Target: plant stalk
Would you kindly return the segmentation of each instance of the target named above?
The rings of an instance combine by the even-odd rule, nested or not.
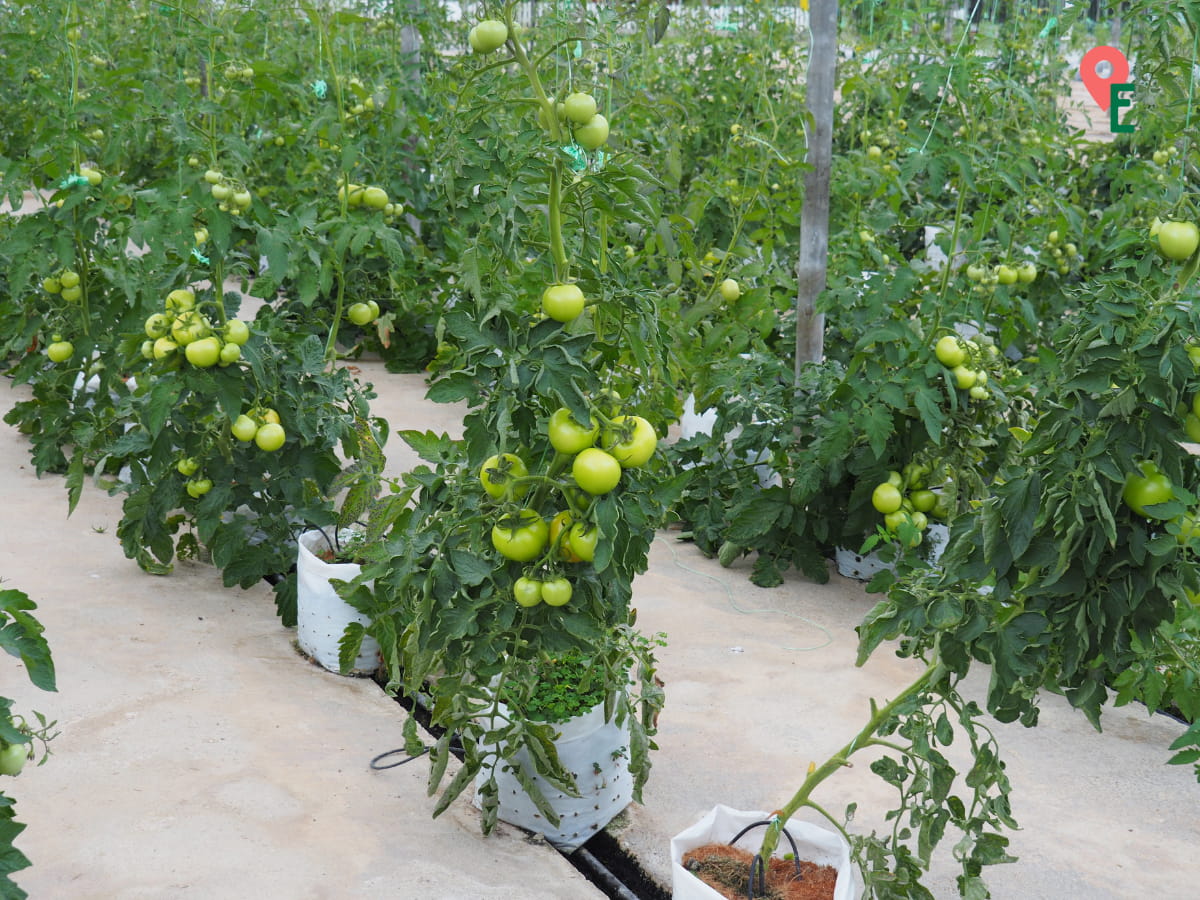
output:
[[[849,766],[849,758],[857,751],[873,744],[872,738],[877,729],[892,716],[894,710],[901,704],[924,689],[943,675],[946,669],[940,661],[934,660],[920,676],[885,706],[876,709],[866,724],[851,741],[819,767],[811,771],[795,795],[772,818],[760,849],[760,855],[763,860],[768,860],[774,852],[783,829],[791,817],[802,807],[815,805],[809,799],[813,791],[824,781],[844,766]]]

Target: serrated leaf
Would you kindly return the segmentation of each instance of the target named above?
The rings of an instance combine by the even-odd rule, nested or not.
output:
[[[494,571],[494,566],[483,558],[471,552],[459,549],[450,550],[449,556],[452,568],[460,580],[466,585],[472,587],[482,584]]]
[[[475,774],[475,768],[464,764],[459,770],[438,799],[432,814],[434,818],[440,816],[449,806],[465,789],[471,782]]]

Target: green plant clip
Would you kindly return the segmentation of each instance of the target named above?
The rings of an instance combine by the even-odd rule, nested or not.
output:
[[[191,253],[194,259],[198,262],[204,265],[210,265],[210,259],[199,252],[199,248],[193,247]]]
[[[586,152],[578,145],[573,144],[569,145],[565,145],[562,149],[569,159],[569,165],[573,172],[580,173],[588,170],[588,161]]]
[[[1056,28],[1058,23],[1057,21],[1057,17],[1052,16],[1039,34],[1039,38],[1044,38],[1048,36],[1050,32]]]
[[[327,97],[328,89],[327,83],[323,79],[319,79],[312,84],[313,94],[319,99],[323,100]]]
[[[60,184],[59,187],[64,189],[76,186],[85,186],[89,184],[88,178],[78,174],[74,174],[64,179]]]

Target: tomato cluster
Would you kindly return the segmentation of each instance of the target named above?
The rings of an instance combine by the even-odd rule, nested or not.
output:
[[[228,177],[216,169],[207,169],[203,177],[204,181],[210,185],[210,191],[214,199],[218,201],[218,209],[236,216],[240,216],[253,205],[253,196],[247,187],[241,183]]]
[[[961,339],[955,334],[948,334],[938,339],[933,350],[939,362],[950,370],[951,382],[956,389],[966,391],[970,401],[981,402],[988,400],[991,395],[987,388],[989,378],[988,365],[999,358],[999,353],[993,340],[987,335],[981,334],[972,339]]]
[[[877,484],[872,493],[872,504],[879,513],[883,514],[885,527],[889,533],[896,535],[910,547],[917,547],[921,542],[923,533],[928,526],[930,518],[946,518],[950,511],[948,498],[941,485],[931,488],[926,482],[931,470],[923,464],[911,462],[904,466],[902,471],[890,471],[885,481]]]
[[[390,224],[405,211],[403,204],[391,201],[385,189],[377,186],[367,185],[361,185],[351,182],[339,183],[338,192],[339,203],[344,200],[348,208],[354,209],[363,208],[383,213],[385,222]]]
[[[82,296],[82,288],[80,275],[75,270],[67,269],[45,278],[42,283],[43,289],[48,293],[59,296],[64,300],[71,303],[78,302]]]
[[[593,563],[602,535],[590,515],[596,499],[618,488],[624,470],[643,466],[653,457],[658,437],[650,423],[640,416],[616,415],[608,418],[597,412],[602,424],[593,415],[586,424],[578,422],[566,407],[557,409],[548,419],[546,432],[554,454],[545,474],[530,474],[529,468],[517,453],[500,453],[487,458],[479,472],[480,483],[491,500],[509,506],[494,523],[491,534],[493,547],[504,558],[524,564],[534,563],[513,583],[514,598],[521,606],[532,607],[543,601],[552,606],[566,605],[572,594],[571,581],[562,574],[562,565]]]
[[[273,452],[279,450],[286,441],[287,436],[277,412],[269,407],[255,407],[238,416],[231,424],[230,430],[234,438],[245,443],[253,441],[259,449],[265,452]]]
[[[196,297],[192,290],[184,288],[171,291],[167,297],[163,312],[153,314],[146,319],[143,329],[146,337],[141,346],[141,353],[147,360],[160,360],[168,367],[178,366],[181,356],[178,352],[181,347],[184,351],[181,357],[197,368],[226,367],[238,361],[241,356],[241,348],[250,338],[250,327],[238,318],[226,321],[219,334],[210,321],[196,305]]]
[[[552,96],[547,98],[548,103],[554,108],[557,124],[569,127],[571,135],[576,143],[587,151],[595,151],[607,142],[610,132],[610,126],[606,117],[598,111],[598,106],[594,96],[584,92],[573,92],[562,101],[556,102]],[[552,123],[545,107],[538,109],[538,121],[541,126],[554,134],[554,123]]]

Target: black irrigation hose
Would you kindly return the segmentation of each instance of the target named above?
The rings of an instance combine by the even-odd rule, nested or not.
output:
[[[765,896],[766,861],[759,854],[755,854],[751,862],[747,886],[747,897],[751,900],[756,896]],[[790,844],[795,865],[797,880],[802,880],[802,873],[798,848],[794,840],[786,828],[781,828],[782,832]],[[731,846],[753,828],[772,825],[771,820],[764,820],[749,824],[744,828],[727,843]],[[758,876],[759,894],[754,893],[756,875]]]
[[[369,765],[372,770],[380,771],[398,767],[421,757],[430,752],[431,747],[425,747],[417,754],[408,756],[398,761],[380,765],[380,761],[393,756],[405,753],[405,748],[398,748],[381,753],[372,759]],[[463,757],[463,749],[458,738],[454,737],[449,743],[449,751],[461,761]]]
[[[370,761],[370,769],[378,771],[386,770],[400,766],[419,758],[429,752],[430,748],[426,747],[418,754],[414,756],[409,756],[396,762],[389,763],[384,765],[379,764],[381,760],[398,754],[405,753],[404,748],[397,748],[378,755]]]
[[[586,865],[595,879],[603,885],[606,890],[610,892],[610,897],[616,900],[641,900],[638,896],[628,889],[625,884],[591,853],[585,847],[581,847],[572,854],[580,864]]]

